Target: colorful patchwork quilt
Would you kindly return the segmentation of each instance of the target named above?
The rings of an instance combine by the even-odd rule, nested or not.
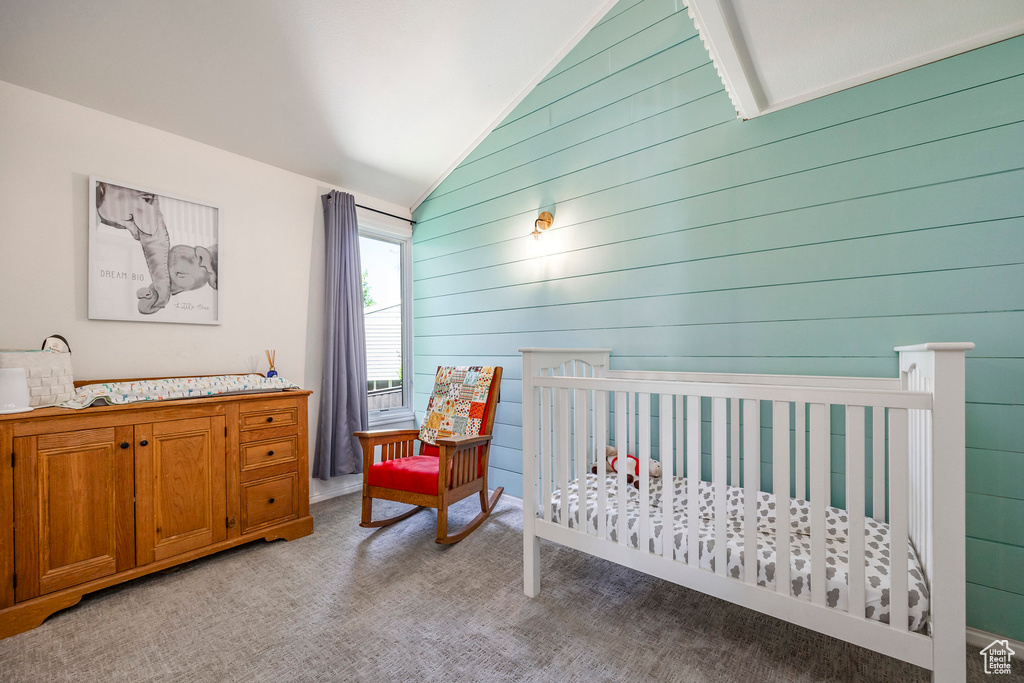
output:
[[[482,366],[439,367],[435,380],[433,391],[429,399],[419,435],[420,442],[435,445],[437,440],[455,435],[476,436],[481,432],[484,414],[494,373],[494,367]]]
[[[145,401],[153,401],[210,396],[222,394],[247,393],[298,388],[296,384],[279,377],[268,378],[258,374],[210,376],[205,377],[161,379],[92,384],[79,387],[70,400],[60,403],[58,407],[81,409],[99,402],[103,404],[126,404]]]

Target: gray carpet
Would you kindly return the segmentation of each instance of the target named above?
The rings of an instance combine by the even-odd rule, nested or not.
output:
[[[256,543],[88,596],[76,607],[53,616],[38,629],[0,642],[0,678],[4,683],[54,681],[219,681],[927,681],[926,671],[565,548],[543,544],[542,595],[530,601],[522,593],[521,507],[505,499],[489,521],[461,544],[443,548],[433,543],[435,514],[428,510],[387,529],[369,530],[358,528],[359,496],[351,495],[314,505],[315,535],[292,542]],[[969,680],[985,681],[978,650],[968,648]],[[473,501],[455,506],[451,529],[475,515]]]

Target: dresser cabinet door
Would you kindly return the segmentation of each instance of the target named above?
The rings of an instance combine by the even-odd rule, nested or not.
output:
[[[207,546],[226,539],[225,418],[218,416],[139,425],[135,426],[136,528],[137,562],[142,565]]]
[[[18,602],[131,569],[135,564],[133,510],[133,429],[129,426],[63,432],[15,439],[15,536],[17,584],[15,596]]]

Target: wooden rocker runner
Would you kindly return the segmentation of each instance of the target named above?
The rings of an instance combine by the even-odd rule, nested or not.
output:
[[[405,519],[427,506],[438,510],[436,543],[453,544],[465,538],[485,521],[503,493],[503,487],[498,487],[488,499],[487,477],[489,450],[502,373],[502,367],[439,367],[421,429],[415,429],[355,432],[363,452],[363,489],[361,526],[370,528],[387,526]],[[475,494],[479,494],[481,511],[463,530],[448,534],[448,506]],[[374,498],[411,504],[417,506],[399,515],[383,520],[372,520],[372,502]],[[420,443],[419,453],[414,455],[414,443],[418,439]],[[375,451],[380,446],[380,461],[375,463]]]

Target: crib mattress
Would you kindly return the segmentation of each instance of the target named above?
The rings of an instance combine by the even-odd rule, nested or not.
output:
[[[865,518],[865,616],[889,624],[889,574],[890,537],[888,524]],[[848,521],[844,510],[826,506],[825,555],[826,601],[829,606],[844,610],[848,609]],[[802,499],[790,499],[790,595],[810,601],[811,558],[810,504]],[[756,533],[758,585],[775,589],[775,495],[758,491]],[[744,492],[742,488],[729,486],[726,495],[728,576],[744,580]],[[702,481],[698,485],[698,512],[699,566],[710,571],[715,570],[714,484]],[[908,543],[909,630],[921,630],[927,621],[929,597],[921,566],[913,546]],[[673,543],[675,560],[688,562],[686,535],[688,523],[685,478],[675,476],[673,496]],[[560,524],[564,497],[568,506],[568,526],[579,529],[580,492],[577,480],[567,485],[567,497],[559,489],[553,493],[551,504],[552,521]],[[661,511],[661,481],[651,480],[649,550],[661,549],[664,526]],[[632,486],[627,486],[626,525],[627,545],[638,547],[638,526],[640,515],[640,493]],[[617,542],[618,503],[617,480],[614,475],[607,477],[606,529],[609,541]],[[586,523],[592,533],[597,533],[597,475],[588,473],[586,487]]]

